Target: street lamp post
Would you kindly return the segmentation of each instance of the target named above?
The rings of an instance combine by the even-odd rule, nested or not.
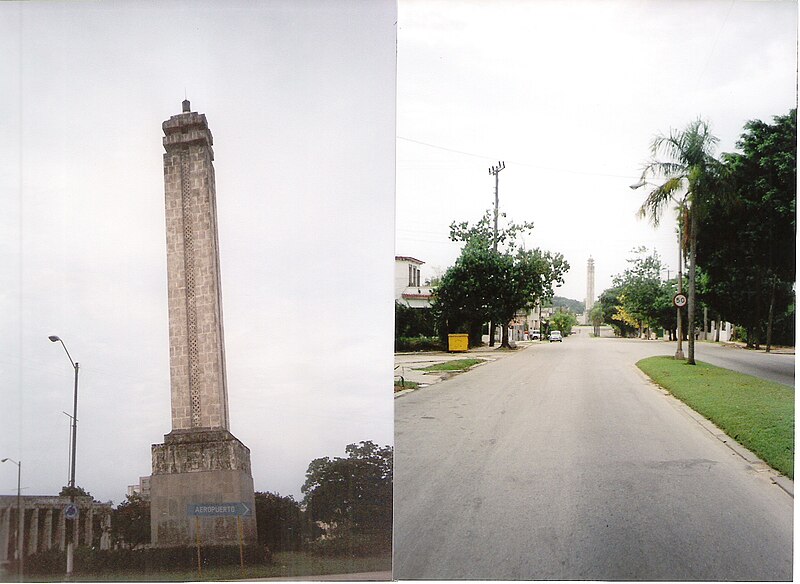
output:
[[[678,222],[679,227],[678,246],[678,270],[677,275],[678,293],[683,295],[682,278],[683,238],[683,214],[685,206],[685,200],[679,201],[672,197],[671,198],[678,206],[678,211],[680,214]],[[678,360],[685,360],[682,348],[682,329],[681,308],[676,306],[677,327],[676,325],[677,346],[674,358]],[[635,190],[649,184],[645,181],[641,179],[638,183],[629,186],[633,190]]]
[[[75,501],[75,488],[76,444],[77,420],[78,377],[79,371],[79,364],[73,361],[63,341],[57,336],[53,335],[48,337],[51,342],[60,342],[66,353],[74,370],[74,391],[72,423],[71,442],[71,454],[70,477],[69,485],[70,489],[70,506],[74,505]],[[67,543],[66,576],[69,580],[73,572],[74,532],[74,522],[77,518],[69,520],[69,527],[67,531]]]
[[[18,526],[17,535],[17,551],[16,549],[18,564],[18,578],[21,583],[23,580],[23,560],[24,516],[21,498],[21,461],[16,461],[10,458],[2,458],[0,462],[4,463],[9,461],[17,465],[18,469],[17,492],[17,522]]]

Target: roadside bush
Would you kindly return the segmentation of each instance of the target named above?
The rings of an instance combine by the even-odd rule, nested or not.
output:
[[[377,556],[391,553],[392,547],[392,539],[391,532],[375,532],[371,533],[348,533],[326,539],[320,539],[309,544],[307,550],[314,555],[328,557],[366,557]]]
[[[395,352],[438,351],[444,350],[444,346],[438,337],[428,337],[421,336],[417,337],[400,337],[395,340]]]

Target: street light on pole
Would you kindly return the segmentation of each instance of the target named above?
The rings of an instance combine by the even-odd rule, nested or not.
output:
[[[70,506],[73,507],[75,502],[75,493],[76,489],[75,478],[76,450],[77,414],[78,380],[79,368],[79,364],[73,360],[63,341],[58,336],[52,335],[48,337],[51,342],[60,342],[65,351],[74,370],[74,391],[72,423],[71,440],[71,455],[69,491],[70,501]],[[73,523],[77,518],[69,520],[69,527],[67,535],[67,555],[66,576],[69,580],[73,572],[74,534],[74,527]]]
[[[21,461],[16,461],[10,458],[2,458],[0,462],[4,463],[9,461],[17,465],[18,469],[17,492],[17,522],[18,526],[17,537],[17,545],[18,575],[19,581],[23,582],[23,549],[24,527],[24,516],[21,499]]]
[[[683,215],[686,203],[685,198],[681,201],[679,201],[673,197],[670,197],[672,201],[678,205],[678,210],[679,214],[678,221],[679,230],[678,243],[678,250],[679,254],[678,261],[677,281],[678,285],[678,294],[683,296],[682,275],[683,243]],[[684,360],[684,354],[682,348],[682,333],[681,308],[676,305],[676,312],[677,324],[676,328],[677,344],[676,352],[674,358],[680,360]],[[643,179],[629,187],[633,190],[638,189],[649,184]]]

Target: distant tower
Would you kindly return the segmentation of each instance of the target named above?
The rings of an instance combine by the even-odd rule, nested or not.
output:
[[[156,546],[190,545],[197,541],[207,545],[233,545],[239,542],[239,517],[246,508],[252,513],[241,518],[242,536],[247,543],[255,543],[254,493],[249,449],[230,433],[223,330],[215,184],[213,141],[205,116],[191,111],[189,100],[184,100],[181,112],[163,123],[164,169],[167,252],[167,274],[172,432],[164,436],[164,443],[152,445],[151,510],[151,541]]]
[[[595,292],[595,272],[594,261],[590,255],[587,264],[587,282],[585,306],[585,313],[588,314],[594,304]]]

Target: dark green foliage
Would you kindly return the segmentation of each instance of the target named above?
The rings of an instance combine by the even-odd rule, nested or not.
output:
[[[150,501],[143,498],[137,494],[126,496],[126,501],[120,504],[112,512],[111,534],[114,542],[134,549],[142,545],[149,544],[151,539],[150,510]]]
[[[505,324],[509,323],[518,311],[529,309],[537,299],[547,300],[552,298],[554,286],[561,284],[569,266],[561,254],[536,249],[528,250],[516,247],[516,240],[519,235],[532,229],[533,223],[511,224],[497,233],[498,251],[493,250],[493,233],[490,224],[490,211],[473,227],[466,222],[451,224],[451,240],[465,242],[461,255],[442,277],[434,297],[433,308],[437,319],[439,334],[444,341],[448,333],[469,333],[471,346],[480,346],[483,324],[490,321]],[[504,327],[502,346],[509,346],[506,327]]]
[[[84,547],[77,547],[74,552],[74,573],[79,574],[101,574],[115,572],[155,573],[173,569],[182,569],[191,570],[197,568],[197,547],[148,548],[132,549],[100,550]],[[41,575],[63,575],[66,559],[65,551],[51,550],[25,557],[25,573]],[[216,566],[239,565],[240,559],[239,546],[202,546],[201,551],[201,561],[203,569]],[[262,545],[250,545],[243,548],[245,565],[258,565],[266,563],[265,550]]]
[[[703,217],[698,235],[698,263],[708,275],[708,285],[704,296],[714,312],[720,313],[722,317],[746,327],[748,344],[755,345],[767,341],[771,305],[773,317],[773,342],[794,345],[794,306],[796,211],[796,109],[787,115],[775,117],[772,125],[757,120],[748,122],[737,145],[743,153],[726,154],[724,158],[733,179],[733,197],[714,196],[711,200],[712,210]]]
[[[430,308],[412,308],[395,301],[395,341],[401,338],[424,337],[431,337],[436,335],[435,318]]]
[[[301,550],[303,534],[300,504],[291,496],[282,496],[276,493],[264,492],[256,492],[255,497],[257,532],[259,544],[266,545],[273,552]]]
[[[375,548],[382,549],[383,542],[391,540],[392,522],[393,450],[391,446],[380,447],[369,440],[346,446],[347,458],[332,458],[326,457],[313,460],[309,465],[302,491],[305,495],[304,502],[307,514],[313,522],[320,522],[328,526],[328,536],[342,541],[337,544],[320,544],[328,549],[340,545],[343,550]],[[370,545],[355,544],[361,537],[373,541]]]
[[[629,323],[615,319],[614,317],[617,313],[617,307],[622,304],[620,297],[623,291],[623,287],[612,287],[602,292],[598,300],[598,304],[600,308],[603,322],[612,327],[616,335],[624,338],[637,335],[638,328]]]
[[[633,336],[644,328],[672,330],[676,325],[676,313],[671,301],[677,290],[677,281],[663,282],[660,277],[663,266],[657,253],[648,256],[646,248],[641,247],[633,250],[634,257],[628,259],[629,267],[621,274],[615,275],[612,280],[613,287],[604,291],[599,300],[602,321],[614,328],[616,335],[625,337]]]
[[[403,337],[395,339],[395,352],[436,351],[444,351],[446,346],[439,337]]]
[[[74,496],[76,497],[91,496],[91,494],[80,486],[76,485],[75,487],[63,486],[58,496],[67,497]]]

